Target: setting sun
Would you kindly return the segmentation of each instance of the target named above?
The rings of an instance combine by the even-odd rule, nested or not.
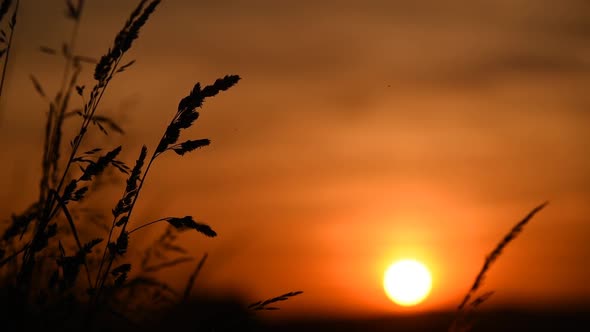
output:
[[[402,306],[412,306],[421,302],[426,298],[430,291],[432,286],[432,282],[430,273],[426,267],[421,263],[414,260],[407,259],[395,262],[388,268],[384,275],[384,279],[383,283],[385,291],[389,298],[394,302]]]

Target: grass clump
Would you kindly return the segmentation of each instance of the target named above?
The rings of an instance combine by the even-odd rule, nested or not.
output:
[[[97,60],[76,53],[75,48],[80,23],[85,6],[85,0],[66,0],[66,18],[73,23],[70,39],[63,46],[61,52],[46,46],[40,48],[43,53],[64,56],[64,68],[61,83],[53,97],[36,76],[30,76],[35,91],[47,104],[48,109],[45,123],[38,198],[24,211],[11,217],[8,223],[2,224],[0,244],[0,262],[1,290],[4,302],[13,301],[11,326],[15,331],[48,327],[73,330],[136,327],[153,309],[154,304],[176,305],[189,302],[195,281],[207,258],[205,253],[189,277],[184,292],[179,293],[149,274],[163,269],[194,261],[190,252],[174,243],[179,232],[190,231],[208,237],[218,236],[213,228],[190,215],[165,217],[135,226],[133,213],[152,166],[161,155],[171,152],[181,156],[210,145],[210,140],[205,138],[180,140],[181,133],[194,125],[206,100],[230,89],[240,81],[239,75],[226,75],[207,85],[195,84],[186,96],[181,99],[171,121],[165,128],[157,145],[151,149],[143,145],[132,168],[120,159],[123,146],[85,148],[89,131],[97,130],[106,135],[110,131],[123,134],[121,126],[107,116],[99,114],[101,101],[117,75],[129,69],[136,61],[123,61],[144,28],[160,4],[161,0],[140,0],[114,39],[111,47]],[[103,234],[88,234],[87,225],[80,222],[81,201],[92,205],[97,184],[101,178],[106,176],[107,170],[114,170],[126,177],[123,193],[111,211],[111,223],[99,225],[106,230]],[[4,30],[0,31],[2,47],[0,55],[4,58],[0,99],[20,2],[4,0],[0,5],[0,20],[3,24],[11,11],[8,39]],[[141,263],[135,263],[129,253],[131,238],[140,235],[140,230],[157,223],[165,223],[169,226],[144,252]],[[88,89],[78,82],[84,66],[93,65],[93,86]],[[66,124],[74,120],[79,120],[78,131],[67,141],[64,132]],[[77,103],[83,104],[79,109],[71,106]]]

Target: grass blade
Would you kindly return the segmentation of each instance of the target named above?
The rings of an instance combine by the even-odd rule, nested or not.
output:
[[[469,291],[467,293],[458,308],[460,310],[465,306],[476,291],[480,288],[486,273],[501,254],[504,248],[519,235],[525,225],[541,210],[549,203],[544,201],[544,203],[536,207],[511,229],[497,245],[493,251],[487,256],[482,267]]]
[[[81,253],[85,251],[80,241],[76,227],[72,217],[66,205],[58,193],[53,190],[49,191],[53,194],[58,204],[61,208],[65,215],[71,229],[77,245]],[[83,264],[85,268],[88,280],[89,287],[92,287],[92,283],[89,269],[85,258]]]
[[[206,259],[207,259],[209,254],[205,253],[197,265],[195,269],[191,275],[187,283],[183,296],[183,302],[187,302],[191,292],[194,286],[195,281],[205,263]]]

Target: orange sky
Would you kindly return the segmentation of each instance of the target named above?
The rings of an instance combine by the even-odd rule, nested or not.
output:
[[[240,74],[244,79],[233,89],[207,102],[196,126],[186,137],[212,139],[212,146],[182,158],[170,155],[156,163],[138,205],[137,219],[191,214],[213,226],[221,236],[211,240],[187,235],[182,238],[198,257],[205,250],[211,256],[201,277],[201,286],[220,291],[236,290],[255,300],[302,288],[307,293],[284,306],[290,313],[375,314],[402,310],[389,301],[381,289],[381,274],[392,260],[408,257],[420,259],[433,270],[433,292],[419,310],[442,310],[456,305],[473,280],[487,254],[510,227],[544,199],[552,201],[508,248],[489,274],[484,288],[498,291],[488,305],[508,303],[528,306],[589,302],[590,217],[590,98],[587,91],[590,81],[590,5],[585,1],[514,0],[492,1],[321,1],[225,1],[205,3],[187,0],[165,0],[141,34],[128,59],[137,59],[136,65],[115,80],[100,110],[120,120],[128,135],[92,139],[104,147],[124,144],[124,158],[132,165],[142,143],[153,148],[177,104],[197,81],[208,83],[225,74]],[[58,48],[71,27],[63,18],[63,1],[23,1],[10,70],[2,102],[0,151],[5,163],[0,166],[0,212],[4,215],[24,207],[37,193],[38,167],[45,107],[28,80],[31,72],[50,90],[61,72],[62,61],[36,51],[41,44]],[[80,33],[79,53],[98,58],[108,48],[136,1],[89,1]],[[173,270],[175,286],[184,284],[193,266]],[[107,214],[120,192],[119,187],[103,199]],[[93,67],[84,68],[84,82],[90,86]]]

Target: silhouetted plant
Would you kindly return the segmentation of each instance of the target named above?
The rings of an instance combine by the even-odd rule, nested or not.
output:
[[[218,234],[208,225],[190,216],[169,216],[128,228],[136,204],[151,167],[158,157],[170,150],[180,156],[211,144],[209,139],[202,139],[179,141],[181,132],[193,125],[205,100],[231,88],[241,79],[236,75],[227,75],[204,87],[199,83],[195,84],[187,96],[181,99],[174,115],[148,160],[148,148],[143,145],[133,168],[129,167],[118,158],[122,150],[121,145],[112,149],[93,148],[81,153],[84,140],[91,128],[95,127],[106,135],[109,130],[123,134],[123,129],[109,117],[97,114],[101,100],[114,77],[133,66],[135,59],[123,64],[122,60],[138,37],[141,29],[160,4],[160,0],[140,0],[107,52],[97,62],[89,57],[75,54],[75,45],[85,0],[66,0],[66,17],[74,23],[70,40],[62,46],[61,53],[52,47],[42,46],[39,51],[48,55],[63,55],[65,63],[61,84],[53,98],[37,77],[29,75],[34,89],[48,105],[43,144],[42,167],[38,199],[20,214],[14,215],[4,230],[0,244],[0,269],[9,266],[13,269],[6,274],[14,284],[23,309],[21,315],[35,314],[49,322],[64,326],[73,317],[77,320],[84,315],[86,324],[93,324],[98,314],[106,313],[132,323],[118,308],[131,309],[134,296],[140,292],[144,295],[151,294],[151,299],[145,303],[186,303],[208,256],[204,254],[189,277],[182,295],[149,274],[180,264],[195,261],[185,249],[175,244],[177,232],[194,231],[208,237],[214,237]],[[123,194],[112,211],[112,220],[106,238],[94,236],[84,241],[76,215],[78,203],[88,199],[98,180],[110,167],[128,176]],[[157,223],[166,223],[169,227],[144,253],[138,273],[130,277],[133,266],[128,260],[130,237],[146,227]],[[69,151],[63,156],[64,125],[68,119],[80,119],[81,123],[76,135],[69,142]],[[77,83],[84,62],[94,64],[94,86],[89,90]],[[82,100],[83,108],[70,110],[71,98],[76,95]],[[3,1],[0,5],[0,22],[11,6],[12,1]],[[297,295],[302,292],[292,292],[284,295],[262,306]],[[18,4],[17,0],[10,25],[11,36],[14,29]],[[20,324],[36,324],[35,320],[19,320]],[[102,255],[92,259],[102,245]],[[6,56],[10,47],[12,37],[8,40]],[[80,285],[80,279],[85,279],[86,287]],[[85,311],[80,304],[88,303]],[[17,258],[22,255],[20,265]]]
[[[17,0],[15,7],[8,23],[8,35],[6,32],[5,28],[0,28],[0,55],[0,59],[4,58],[2,67],[2,71],[0,81],[0,100],[1,100],[5,79],[6,72],[9,60],[10,51],[11,49],[14,32],[16,26],[17,20],[16,21],[20,1]],[[4,24],[4,19],[12,6],[13,0],[3,0],[0,6],[0,27]]]
[[[98,275],[94,287],[91,291],[94,303],[98,303],[111,271],[112,265],[116,258],[123,256],[127,251],[130,234],[152,224],[165,221],[177,229],[193,229],[209,237],[213,237],[217,234],[207,225],[194,221],[192,216],[178,217],[165,217],[142,225],[130,231],[126,230],[136,203],[153,162],[166,151],[173,151],[181,155],[209,144],[209,140],[202,139],[195,141],[189,140],[177,145],[181,130],[191,127],[200,114],[195,110],[201,107],[206,97],[212,97],[236,84],[240,78],[235,75],[229,75],[215,81],[212,85],[206,86],[202,89],[198,82],[187,96],[180,101],[177,111],[148,162],[142,175],[142,171],[147,155],[147,147],[143,146],[138,159],[129,177],[125,192],[113,210],[113,220],[111,229],[98,270]],[[115,241],[114,232],[116,228],[120,229]],[[116,278],[126,278],[126,271]],[[115,278],[113,286],[121,286]]]
[[[94,160],[90,158],[101,150],[95,148],[80,155],[77,154],[90,125],[95,124],[104,132],[104,127],[94,117],[101,100],[109,84],[119,69],[119,63],[138,35],[139,31],[159,3],[159,1],[152,1],[146,5],[147,1],[141,1],[115,39],[114,45],[101,59],[96,66],[94,75],[96,82],[82,111],[74,112],[82,118],[79,132],[70,143],[71,151],[61,175],[59,165],[63,125],[66,118],[70,98],[74,90],[84,99],[84,87],[76,85],[80,70],[80,58],[72,54],[84,5],[84,0],[79,0],[75,3],[67,1],[67,18],[74,20],[74,27],[70,42],[63,47],[63,54],[66,59],[66,63],[62,85],[54,100],[50,102],[45,138],[43,162],[43,174],[40,185],[40,197],[37,206],[35,229],[31,240],[24,252],[23,262],[17,280],[20,288],[27,294],[30,290],[31,277],[35,264],[35,255],[46,247],[49,238],[46,229],[60,210],[65,214],[80,251],[82,246],[77,236],[76,225],[73,221],[67,207],[68,202],[82,199],[88,191],[84,183],[102,173],[107,166],[112,165],[125,174],[129,170],[122,162],[115,159],[121,150],[120,146]],[[70,180],[64,187],[67,178],[71,176],[70,167],[75,164],[79,165],[84,173],[79,178]],[[37,80],[32,79],[37,91],[44,97],[43,90]],[[28,222],[20,227],[24,227],[23,232],[28,228]]]
[[[295,291],[293,292],[285,293],[285,294],[272,298],[262,301],[258,301],[249,305],[248,308],[254,310],[279,310],[280,308],[273,306],[269,306],[278,302],[285,301],[295,296],[299,295],[303,293],[303,291]]]
[[[475,279],[472,285],[457,308],[457,312],[449,330],[452,332],[467,331],[471,330],[473,323],[471,317],[475,309],[490,298],[495,292],[489,291],[477,296],[476,295],[483,283],[486,274],[493,264],[499,257],[502,253],[505,247],[521,233],[525,225],[541,210],[549,203],[545,202],[532,210],[507,233],[486,258],[482,267]]]

